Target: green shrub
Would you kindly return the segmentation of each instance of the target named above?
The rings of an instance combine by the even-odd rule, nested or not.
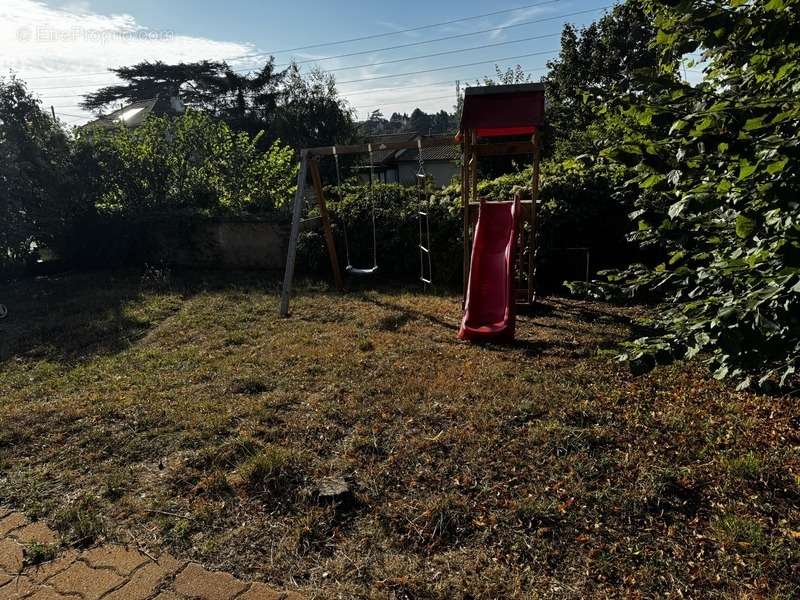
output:
[[[70,141],[50,115],[28,91],[23,83],[12,76],[9,80],[0,77],[0,272],[20,267],[29,257],[37,246],[48,245],[63,237],[75,215],[80,212],[71,165]]]
[[[99,213],[121,213],[129,216],[190,210],[196,213],[210,215],[240,214],[244,212],[268,212],[280,207],[292,197],[297,169],[291,149],[276,142],[264,153],[258,149],[259,135],[251,138],[247,133],[234,133],[228,125],[204,113],[190,111],[177,118],[151,117],[137,129],[90,130],[81,134],[78,140],[82,167],[89,192]]]
[[[625,273],[615,273],[594,291],[598,294],[655,295],[664,302],[653,322],[655,333],[634,342],[627,357],[646,367],[667,351],[682,358],[704,357],[717,379],[733,379],[743,388],[757,384],[768,390],[796,388],[800,358],[800,188],[800,110],[795,99],[800,85],[800,49],[792,33],[800,26],[797,1],[707,2],[692,0],[676,5],[647,0],[644,7],[658,29],[656,48],[662,57],[659,67],[639,72],[629,95],[609,90],[602,107],[626,118],[619,121],[624,140],[609,144],[606,155],[632,169],[631,183],[645,190],[636,205],[634,238],[661,253],[664,259],[652,265],[633,264]],[[705,65],[702,83],[690,83],[681,76],[678,58],[702,51]]]

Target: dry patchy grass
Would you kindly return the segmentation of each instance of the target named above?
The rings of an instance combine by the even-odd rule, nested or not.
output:
[[[307,285],[294,302],[292,318],[277,318],[275,284],[249,276],[194,276],[152,285],[138,277],[92,274],[20,283],[2,292],[12,314],[0,328],[0,500],[56,524],[71,544],[114,535],[278,585],[298,588],[321,598],[499,598],[631,596],[793,597],[800,586],[800,421],[795,400],[734,392],[689,365],[671,365],[636,379],[608,351],[630,334],[629,312],[603,305],[553,298],[519,320],[519,341],[510,347],[464,345],[455,339],[460,299],[393,290],[356,292],[344,297]],[[344,477],[353,487],[352,502],[321,502],[310,491],[322,477]]]

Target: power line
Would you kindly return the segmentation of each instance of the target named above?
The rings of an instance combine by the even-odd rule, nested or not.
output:
[[[407,47],[470,36],[524,26],[531,24],[555,20],[567,17],[590,13],[609,8],[610,4],[599,7],[532,20],[478,31],[465,34],[460,34],[426,41],[400,45],[396,48]],[[509,41],[477,46],[454,51],[449,51],[374,63],[368,65],[364,65],[328,70],[328,72],[334,72],[356,68],[362,68],[366,66],[378,66],[412,60],[439,56],[449,53],[453,53],[523,42],[560,36],[560,33],[535,36]],[[326,57],[301,62],[305,63],[314,62],[389,50],[397,47],[388,47],[345,55]],[[97,84],[87,84],[68,86],[58,86],[37,88],[41,90],[75,89]],[[256,67],[246,67],[232,70],[237,73],[245,73],[251,71]],[[288,66],[290,63],[275,66]]]
[[[454,85],[458,78],[454,77],[449,79],[417,85],[410,86],[402,85],[377,88],[373,88],[351,92],[346,92],[347,96],[354,96],[379,92],[398,90],[407,90],[452,84]],[[83,95],[72,95],[68,96],[48,96],[49,99],[66,98],[83,98]],[[56,104],[55,109],[70,109],[75,107],[75,105],[57,106]],[[531,69],[531,72],[539,71],[547,68],[542,66],[538,66]],[[463,77],[460,79],[467,79],[470,77]]]
[[[450,69],[501,62],[536,56],[546,55],[559,51],[555,49],[513,56],[462,64],[422,70],[405,73],[400,73],[371,77],[337,82],[337,85],[342,85],[360,82],[394,78],[449,70]],[[83,98],[84,94],[71,94],[73,95],[55,96],[48,96],[49,99],[58,99]],[[378,66],[383,63],[375,63],[369,66]],[[39,88],[42,89],[60,89],[58,88]]]
[[[527,5],[511,9],[500,10],[469,17],[464,17],[447,21],[415,27],[396,31],[364,36],[331,42],[320,43],[298,47],[259,53],[231,58],[227,60],[235,60],[268,55],[272,55],[323,47],[327,47],[397,35],[448,25],[461,22],[524,10],[535,7],[559,2],[561,0],[545,0],[545,1]]]
[[[482,61],[429,69],[405,73],[387,75],[337,82],[337,85],[342,85],[370,81],[415,75],[441,71],[457,68],[487,64],[491,63],[495,63],[548,54],[559,51],[557,50],[546,50],[548,51],[537,52],[514,56]]]
[[[347,97],[380,92],[399,90],[407,90],[452,84],[455,84],[456,80],[463,80],[473,78],[469,75],[467,76],[453,77],[448,79],[416,85],[409,86],[405,85],[398,85],[379,88],[372,88],[364,90],[359,90],[351,92],[342,92],[343,96]],[[536,65],[522,68],[530,74],[547,70],[546,65]],[[67,96],[48,96],[48,99],[56,99],[83,98],[83,95],[71,95]],[[75,107],[75,105],[67,106],[55,106],[56,109],[70,109]]]
[[[315,59],[310,59],[296,64],[303,64],[378,52],[395,49],[415,46],[453,39],[477,35],[490,32],[499,31],[541,22],[554,20],[566,17],[579,15],[606,9],[609,5],[558,15],[547,18],[526,21],[505,26],[497,27],[464,34],[460,34],[424,41],[377,49]],[[335,72],[372,66],[378,66],[456,53],[529,41],[559,36],[561,34],[548,34],[492,44],[487,44],[459,50],[441,52],[394,60],[328,70],[328,72]],[[43,90],[76,89],[88,86],[103,86],[104,84],[87,83],[80,85],[37,88]],[[251,71],[256,67],[247,67],[232,70],[237,73],[246,73]],[[279,66],[286,66],[292,63],[287,63]],[[113,85],[116,81],[107,85]],[[108,74],[105,72],[97,74]]]
[[[349,57],[396,49],[411,47],[443,41],[467,37],[516,28],[538,23],[556,20],[567,17],[576,16],[607,9],[612,5],[604,5],[598,7],[567,13],[556,15],[550,17],[525,21],[476,31],[462,34],[458,34],[416,42],[345,54],[304,60],[305,61],[293,61],[297,64],[304,64]],[[560,34],[549,34],[541,37],[542,39],[546,37],[556,37],[561,35]],[[251,69],[245,68],[234,70],[239,73],[246,72]],[[279,65],[275,65],[277,68],[291,65],[293,63],[284,63]],[[535,37],[530,38],[531,39],[540,39]]]
[[[560,37],[561,33],[553,34],[540,35],[494,43],[468,47],[403,58],[357,65],[348,66],[325,70],[328,73],[334,73],[349,70],[371,67],[376,67],[385,65],[424,59],[484,49],[509,45],[531,41],[556,37]],[[82,84],[80,85],[60,86],[42,87],[36,89],[40,91],[49,90],[78,89],[97,84]],[[244,72],[249,69],[241,69],[234,72]]]
[[[459,79],[470,79],[471,75],[459,78],[455,77],[445,80],[435,82],[431,82],[414,86],[407,86],[403,85],[380,88],[373,88],[351,92],[345,92],[348,97],[351,96],[367,94],[384,91],[403,90],[432,87],[439,85],[454,84]],[[537,65],[537,66],[524,69],[530,73],[532,73],[547,70],[547,67],[543,65]]]
[[[358,107],[352,107],[353,109],[358,111],[389,106],[395,106],[429,101],[440,100],[450,98],[455,99],[455,93],[444,96],[422,98],[417,98],[389,103],[383,103],[377,102],[368,106],[366,105]]]
[[[420,98],[416,98],[390,103],[383,103],[377,102],[369,106],[365,105],[356,107],[350,107],[356,110],[366,110],[373,107],[391,106],[403,104],[451,98],[455,97],[455,89],[453,93],[443,96]],[[419,86],[398,86],[366,90],[349,94],[354,95],[366,93],[373,93],[383,91],[403,90],[414,89],[420,87],[429,87],[437,85],[449,84],[450,83],[455,84],[456,79],[450,79],[445,81],[429,83]],[[545,70],[546,67],[523,68],[528,75],[532,74],[538,71]]]
[[[500,10],[464,18],[421,26],[404,30],[371,35],[333,42],[322,43],[301,47],[277,51],[263,52],[231,57],[222,60],[230,61],[278,54],[300,50],[338,45],[346,43],[392,36],[466,21],[519,11],[547,4],[556,3],[561,0],[547,0],[545,1],[526,5],[511,9]],[[71,77],[88,77],[108,74],[110,68],[103,71],[72,75]],[[26,81],[41,79],[61,79],[62,75],[27,77]],[[441,40],[426,41],[386,48],[384,49],[395,49],[432,42]],[[327,60],[333,58],[340,58],[357,55],[362,53],[354,53],[337,57],[328,57],[317,60]],[[477,33],[459,35],[440,39],[454,39],[454,37],[463,37],[467,35],[477,35]],[[373,50],[365,53],[377,51]]]
[[[350,57],[361,55],[372,54],[383,51],[422,45],[440,41],[449,40],[477,35],[486,32],[484,31],[465,34],[461,34],[430,40],[376,49],[314,59],[310,59],[277,65],[275,65],[275,68],[287,67],[293,64],[300,65]],[[545,39],[554,37],[558,37],[562,34],[558,33],[530,37],[483,46],[479,46],[469,49],[474,49],[492,46],[493,45],[504,45],[539,39]],[[426,55],[429,56],[436,56],[436,54]],[[449,52],[458,52],[458,50]]]
[[[366,64],[350,66],[327,70],[326,72],[338,72],[348,70],[392,64],[420,59],[435,57],[472,51],[476,50],[502,46],[530,41],[555,37],[560,37],[560,33],[556,34],[540,35],[521,39],[482,45],[467,48],[463,48],[424,55]]]

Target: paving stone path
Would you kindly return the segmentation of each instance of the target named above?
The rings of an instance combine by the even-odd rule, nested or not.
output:
[[[244,582],[227,573],[210,571],[195,563],[178,560],[165,553],[157,557],[144,554],[137,549],[120,545],[108,544],[81,551],[67,549],[52,560],[38,565],[26,565],[26,549],[33,544],[54,544],[58,542],[58,536],[42,522],[31,523],[23,514],[0,507],[0,600],[26,599],[31,600],[303,600],[303,596],[293,592],[282,592],[259,583]]]

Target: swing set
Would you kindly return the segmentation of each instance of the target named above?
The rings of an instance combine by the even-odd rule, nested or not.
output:
[[[419,151],[419,167],[416,175],[418,195],[417,217],[419,222],[420,281],[427,285],[432,283],[429,212],[425,192],[426,175],[424,168],[423,149],[428,148],[456,145],[452,139],[437,137],[418,136],[416,140],[382,143],[378,145],[366,144],[309,148],[300,151],[300,168],[297,179],[297,189],[294,201],[288,252],[280,305],[280,316],[288,316],[291,287],[293,281],[298,238],[301,228],[319,220],[321,224],[328,252],[335,285],[338,290],[343,291],[345,287],[326,201],[319,166],[320,159],[333,156],[336,172],[336,190],[339,200],[343,200],[341,189],[342,182],[340,157],[348,155],[368,154],[369,158],[369,196],[371,211],[372,239],[372,264],[363,268],[353,265],[347,222],[342,224],[346,264],[344,269],[347,274],[355,276],[368,276],[376,274],[379,270],[376,213],[374,190],[374,152],[415,149]],[[309,172],[320,218],[302,220],[302,212],[307,189],[307,181]]]
[[[308,148],[300,151],[300,162],[283,286],[281,291],[280,316],[288,316],[298,240],[301,227],[311,221],[321,222],[336,287],[341,291],[344,285],[319,168],[320,159],[333,156],[336,168],[337,194],[342,201],[340,157],[346,155],[369,154],[369,196],[372,214],[372,264],[362,268],[352,264],[347,224],[343,223],[346,265],[345,272],[354,276],[370,276],[378,272],[378,247],[374,190],[374,151],[417,149],[419,153],[419,169],[417,173],[420,270],[420,280],[426,285],[432,283],[429,211],[425,191],[424,149],[459,144],[462,150],[461,171],[461,194],[463,217],[463,317],[458,337],[469,340],[508,340],[514,337],[516,307],[534,304],[536,298],[537,216],[541,154],[541,127],[544,123],[544,84],[536,83],[466,88],[460,128],[455,140],[420,136],[414,141],[386,142],[375,147],[371,144]],[[529,199],[518,196],[504,201],[488,201],[478,195],[478,163],[482,157],[528,155],[533,157]],[[309,171],[320,217],[303,221],[302,214]]]

